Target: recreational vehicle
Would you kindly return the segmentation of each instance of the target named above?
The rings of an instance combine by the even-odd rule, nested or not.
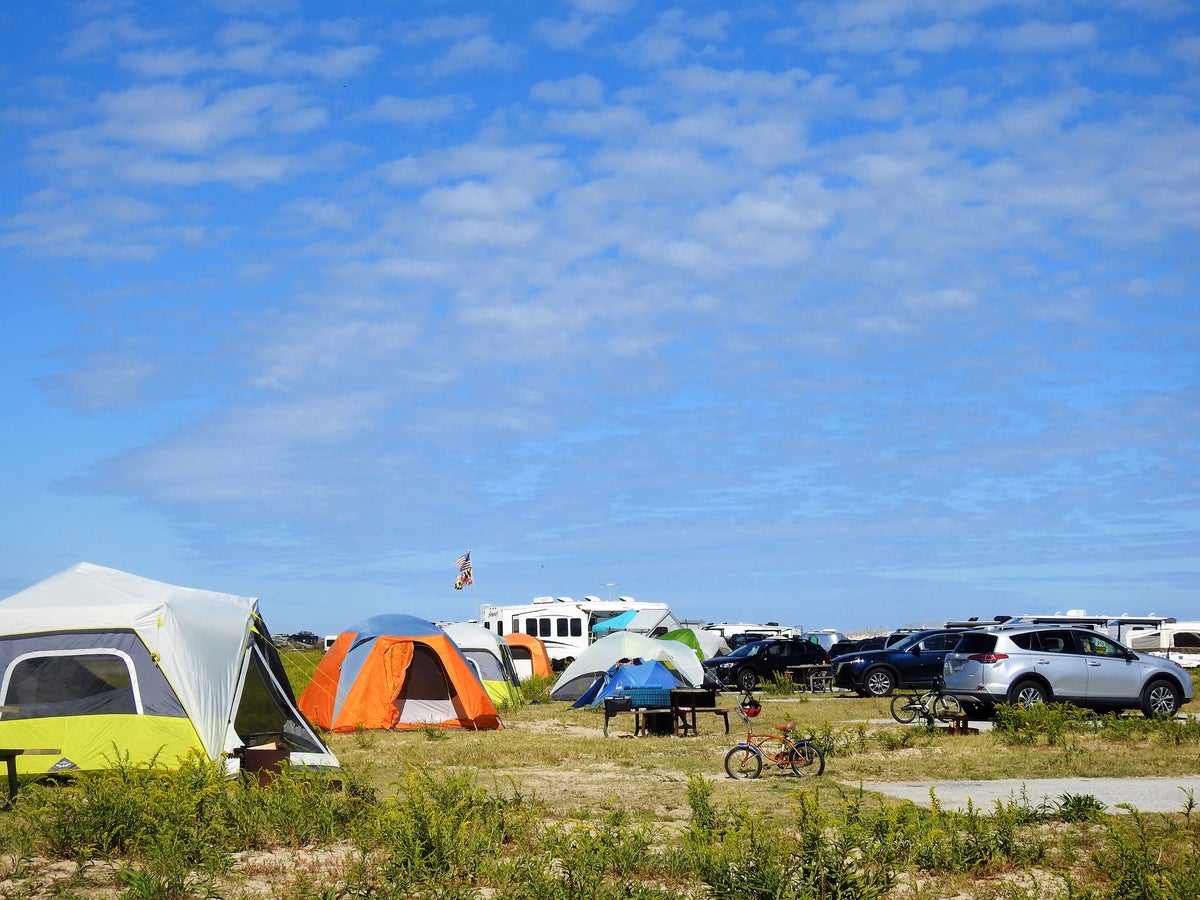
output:
[[[1014,616],[997,616],[991,621],[974,618],[961,622],[946,622],[946,628],[961,627],[966,628],[1002,624],[1064,625],[1090,628],[1106,635],[1132,648],[1138,635],[1154,631],[1176,620],[1172,618],[1157,616],[1139,616],[1121,615],[1117,616],[1089,615],[1085,610],[1068,610],[1066,614],[1058,613],[1052,615],[1026,614]]]
[[[735,649],[748,643],[771,638],[800,636],[800,629],[771,622],[763,624],[747,623],[709,623],[701,626],[701,631],[715,632],[725,639],[731,649]]]
[[[1157,629],[1138,632],[1129,643],[1131,649],[1144,651],[1167,658],[1185,668],[1200,667],[1200,621],[1181,621],[1164,623]]]
[[[576,658],[592,641],[615,631],[623,630],[656,637],[681,626],[666,603],[636,601],[633,597],[620,597],[611,601],[592,596],[578,600],[568,597],[534,597],[532,603],[500,606],[486,604],[481,607],[479,623],[500,637],[513,633],[523,633],[541,639],[551,660],[559,662]]]

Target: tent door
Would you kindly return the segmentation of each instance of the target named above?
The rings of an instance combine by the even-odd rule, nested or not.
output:
[[[416,642],[413,646],[413,653],[398,694],[393,702],[399,714],[398,722],[407,724],[440,723],[457,719],[465,720],[467,716],[437,654],[431,648]]]

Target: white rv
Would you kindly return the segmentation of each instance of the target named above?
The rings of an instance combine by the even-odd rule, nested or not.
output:
[[[1133,637],[1129,645],[1133,650],[1140,650],[1164,657],[1186,668],[1200,667],[1200,621],[1165,622],[1157,629],[1140,632]]]
[[[552,661],[572,660],[594,640],[614,631],[623,630],[655,637],[682,626],[665,603],[636,601],[632,596],[608,600],[588,595],[578,601],[570,597],[534,597],[531,603],[501,606],[486,604],[481,607],[479,622],[498,636],[516,632],[541,638]]]
[[[770,638],[800,636],[801,629],[790,626],[783,626],[775,622],[763,624],[747,623],[709,623],[702,626],[700,631],[713,632],[721,636],[732,650],[747,643]]]

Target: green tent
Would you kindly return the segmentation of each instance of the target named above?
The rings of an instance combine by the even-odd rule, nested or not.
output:
[[[690,628],[680,628],[661,635],[661,639],[677,641],[684,644],[694,650],[700,661],[704,661],[707,657],[694,631]]]

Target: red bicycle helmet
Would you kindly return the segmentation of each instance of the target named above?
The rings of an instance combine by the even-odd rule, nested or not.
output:
[[[761,705],[757,700],[750,698],[749,700],[742,703],[741,707],[746,716],[752,718],[758,716],[761,710]]]

